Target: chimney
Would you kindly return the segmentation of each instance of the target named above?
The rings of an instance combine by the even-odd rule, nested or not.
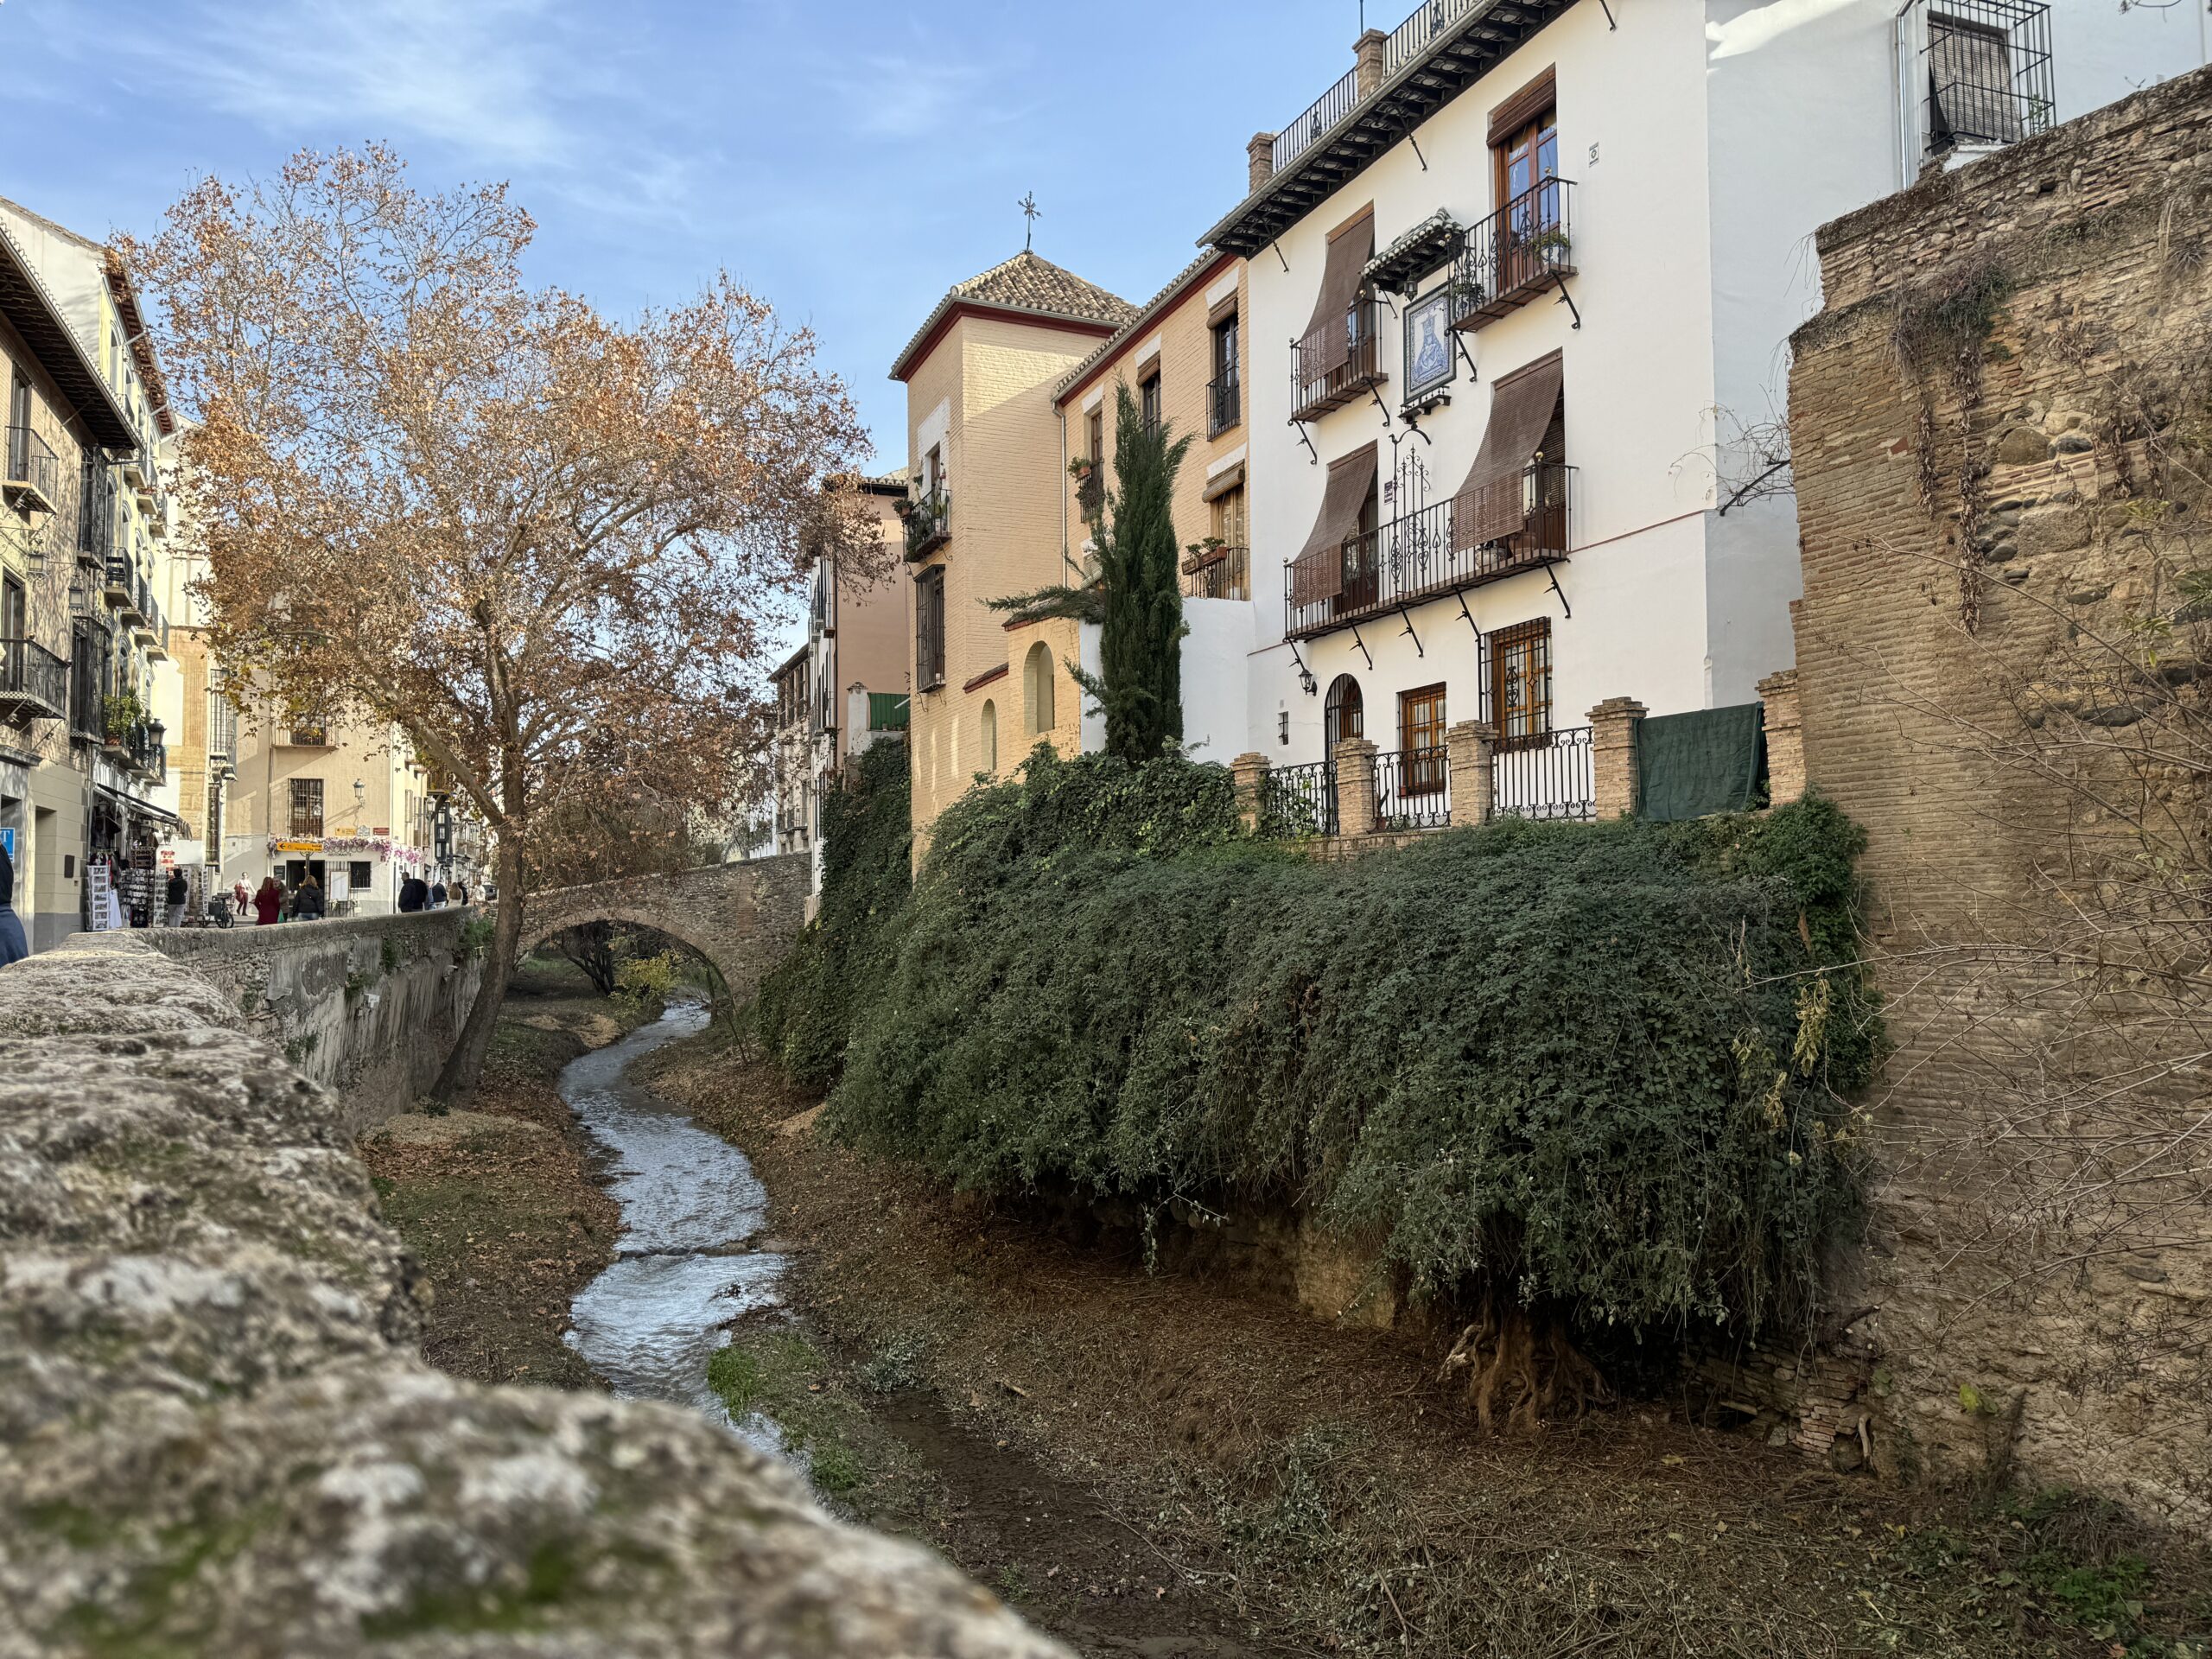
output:
[[[1275,134],[1263,131],[1254,135],[1248,143],[1249,171],[1249,192],[1255,192],[1273,176],[1274,168],[1272,148]]]
[[[1389,37],[1382,31],[1370,29],[1359,36],[1355,44],[1357,97],[1363,100],[1378,90],[1383,80],[1384,51]]]

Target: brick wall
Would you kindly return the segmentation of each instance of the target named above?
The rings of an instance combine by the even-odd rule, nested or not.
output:
[[[2190,764],[2140,766],[2154,721],[2081,677],[2085,652],[2130,639],[2190,554],[2202,487],[2158,463],[2202,420],[2212,359],[2212,277],[2204,230],[2212,200],[2212,71],[2176,80],[1836,221],[1819,234],[1827,308],[1796,335],[1789,406],[1805,582],[1796,624],[1808,778],[1868,830],[1869,925],[1897,1048],[1869,1104],[1880,1171],[1870,1236],[1842,1279],[1840,1317],[1865,1362],[1866,1429],[1847,1411],[1827,1425],[1894,1471],[1948,1474],[2009,1458],[2027,1478],[2105,1491],[2156,1516],[2198,1526],[2212,1515],[2211,1211],[2128,1173],[2202,1111],[2197,1080],[2116,1094],[2095,1084],[2139,1049],[2149,994],[2121,1004],[2090,995],[2107,943],[2080,925],[2116,901],[2107,873],[2127,869],[2147,804],[2183,843],[2200,836],[2202,772]],[[2070,960],[2055,947],[2061,935],[2090,943]]]

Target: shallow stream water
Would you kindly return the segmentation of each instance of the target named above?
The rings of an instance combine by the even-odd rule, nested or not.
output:
[[[704,1030],[710,1014],[701,1004],[670,1007],[661,1020],[572,1062],[561,1074],[557,1089],[588,1133],[610,1154],[609,1189],[623,1216],[616,1260],[574,1298],[569,1343],[620,1396],[683,1403],[767,1446],[774,1432],[757,1418],[734,1423],[707,1381],[708,1361],[723,1342],[723,1326],[743,1313],[778,1305],[785,1257],[752,1248],[765,1222],[767,1198],[747,1157],[727,1141],[695,1124],[683,1111],[625,1074],[631,1063],[669,1043]]]

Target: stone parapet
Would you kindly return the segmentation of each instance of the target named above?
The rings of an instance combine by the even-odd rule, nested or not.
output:
[[[428,1369],[416,1354],[423,1298],[414,1262],[386,1226],[330,1097],[253,1035],[213,984],[131,934],[86,936],[0,971],[0,1601],[10,1656],[82,1655],[90,1632],[127,1631],[137,1651],[321,1656],[378,1651],[395,1636],[424,1653],[830,1656],[910,1654],[918,1659],[1066,1659],[988,1595],[929,1552],[831,1521],[788,1468],[693,1413],[601,1395],[464,1384]]]
[[[1775,673],[1760,681],[1758,687],[1762,703],[1771,805],[1779,806],[1802,798],[1808,787],[1797,671],[1792,668]]]
[[[1339,836],[1355,839],[1375,835],[1381,827],[1376,783],[1377,746],[1369,739],[1350,738],[1338,742],[1333,754]]]
[[[1592,732],[1592,791],[1596,817],[1601,821],[1633,816],[1640,804],[1637,743],[1639,726],[1648,709],[1634,698],[1613,697],[1602,702],[1589,712]]]
[[[1269,762],[1265,753],[1248,751],[1235,757],[1230,765],[1240,823],[1247,834],[1257,833],[1263,811]]]
[[[1494,787],[1493,753],[1497,737],[1495,726],[1477,720],[1453,723],[1446,731],[1447,763],[1450,773],[1452,827],[1478,827],[1489,822],[1492,815]]]

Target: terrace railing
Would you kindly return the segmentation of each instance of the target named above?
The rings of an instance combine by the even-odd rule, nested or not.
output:
[[[1592,728],[1581,726],[1522,736],[1501,736],[1492,755],[1493,813],[1539,820],[1591,820],[1596,816]]]

